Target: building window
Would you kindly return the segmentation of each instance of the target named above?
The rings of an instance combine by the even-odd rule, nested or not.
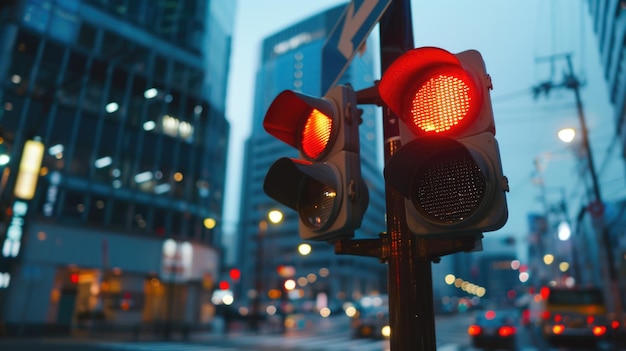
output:
[[[64,219],[73,220],[80,220],[85,212],[85,196],[83,192],[79,192],[68,189],[65,189],[64,194],[64,204],[62,214]]]

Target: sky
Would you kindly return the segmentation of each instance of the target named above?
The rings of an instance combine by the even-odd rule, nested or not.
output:
[[[623,163],[608,162],[615,153],[613,129],[601,128],[612,123],[613,112],[608,100],[607,85],[602,75],[597,40],[591,28],[591,19],[584,1],[558,0],[505,1],[501,0],[440,0],[436,1],[411,1],[415,46],[437,46],[454,53],[474,48],[482,53],[495,87],[491,94],[496,124],[496,138],[499,142],[504,174],[508,177],[511,190],[507,195],[510,219],[497,235],[513,236],[523,241],[528,231],[527,216],[529,212],[540,212],[544,208],[540,198],[542,191],[537,182],[539,176],[543,181],[546,198],[555,202],[564,194],[568,198],[580,195],[581,183],[576,170],[578,164],[571,147],[556,138],[557,131],[564,127],[579,128],[572,90],[554,89],[549,96],[532,99],[531,88],[544,81],[561,82],[567,66],[562,58],[552,61],[544,58],[558,54],[571,53],[575,73],[585,84],[581,92],[591,144],[602,181],[602,188],[606,201],[625,197]],[[231,124],[231,134],[224,221],[226,234],[232,231],[238,219],[244,141],[250,135],[255,75],[259,62],[259,48],[263,39],[316,13],[348,1],[328,0],[238,0],[235,24],[227,105],[227,116]],[[539,164],[541,173],[536,172],[535,164]],[[376,36],[377,28],[371,33]]]

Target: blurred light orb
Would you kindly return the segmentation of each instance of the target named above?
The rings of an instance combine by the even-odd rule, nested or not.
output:
[[[268,219],[269,219],[271,223],[276,224],[281,222],[283,218],[283,214],[281,211],[277,210],[271,210],[268,214]]]
[[[311,245],[306,243],[303,243],[298,246],[298,252],[303,256],[309,255],[311,253],[312,249]]]
[[[560,140],[564,142],[569,143],[573,141],[576,135],[576,133],[575,129],[571,128],[565,128],[558,131],[557,135]]]
[[[330,316],[331,314],[331,310],[327,307],[325,307],[319,310],[321,311],[319,312],[321,317],[326,318]]]
[[[571,231],[570,227],[568,223],[564,221],[563,221],[559,223],[557,231],[558,240],[565,241],[569,239],[571,235]]]
[[[545,256],[544,254],[543,260],[546,265],[549,265],[553,263],[554,261],[554,256],[551,254],[546,254]]]

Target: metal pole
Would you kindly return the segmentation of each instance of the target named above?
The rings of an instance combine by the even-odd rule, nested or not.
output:
[[[386,183],[385,187],[387,215],[387,228],[389,247],[388,271],[389,309],[391,330],[390,347],[392,351],[436,350],[433,301],[431,261],[424,259],[420,259],[417,255],[419,246],[426,244],[421,240],[416,240],[407,228],[404,200],[403,196]],[[394,0],[380,21],[381,69],[383,73],[398,57],[407,51],[414,48],[410,0]],[[388,108],[383,108],[384,156],[386,163],[401,146],[399,137],[398,118]]]
[[[615,312],[620,321],[623,311],[620,288],[615,265],[609,230],[604,222],[604,203],[602,199],[601,193],[589,140],[585,117],[579,91],[579,83],[574,74],[571,59],[571,55],[567,54],[566,57],[569,73],[566,82],[566,86],[574,91],[576,100],[576,104],[581,130],[583,146],[585,150],[592,181],[594,196],[597,203],[602,208],[601,213],[596,220],[601,229],[601,236],[605,249],[606,259],[606,263],[608,271],[610,290],[612,295]]]

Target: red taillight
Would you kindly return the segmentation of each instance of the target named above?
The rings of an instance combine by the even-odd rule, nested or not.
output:
[[[616,320],[613,320],[611,323],[611,325],[612,329],[616,329],[620,327],[620,322]]]
[[[79,274],[77,273],[71,273],[70,276],[70,282],[73,284],[78,284],[79,280]]]
[[[516,329],[514,327],[510,326],[503,326],[498,329],[498,334],[502,337],[508,337],[513,335],[516,333]]]
[[[475,336],[481,334],[481,327],[477,325],[470,325],[468,329],[468,334],[471,336]]]
[[[492,320],[494,319],[496,315],[495,311],[491,310],[490,310],[486,312],[485,313],[485,318],[488,320]]]
[[[332,119],[323,113],[316,109],[312,109],[304,125],[301,136],[301,149],[304,155],[311,159],[315,159],[319,158],[326,148],[330,140],[333,126]]]
[[[592,330],[594,336],[601,336],[605,334],[606,332],[606,327],[604,326],[594,326]]]
[[[554,321],[558,323],[562,321],[562,316],[560,314],[556,314],[555,316],[554,314]]]
[[[593,324],[594,320],[595,320],[594,316],[590,315],[588,315],[587,318],[587,324]]]
[[[552,332],[557,335],[562,333],[563,332],[565,328],[564,326],[560,324],[557,324],[552,327]]]
[[[549,311],[544,311],[542,314],[542,319],[544,320],[548,320],[550,318],[551,314]]]
[[[460,128],[473,117],[469,115],[473,106],[480,103],[475,96],[477,90],[470,78],[465,72],[459,69],[448,72],[438,73],[428,78],[416,88],[409,107],[410,120],[414,125],[417,132],[440,133]]]

